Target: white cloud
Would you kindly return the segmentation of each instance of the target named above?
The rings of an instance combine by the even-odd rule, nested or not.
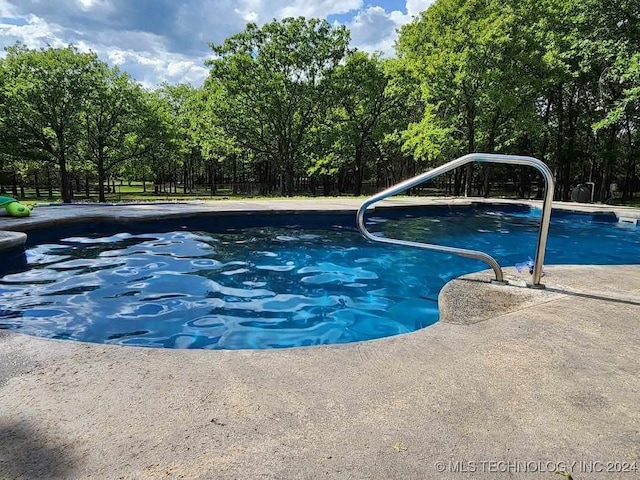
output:
[[[177,76],[184,72],[189,71],[194,62],[183,60],[181,61],[176,61],[170,62],[167,66],[167,74],[172,77]]]
[[[113,50],[109,52],[108,53],[108,60],[114,65],[120,66],[121,65],[125,63],[127,58],[126,52],[121,50]]]
[[[10,17],[16,20],[20,20],[19,24],[7,23],[0,23],[0,38],[4,37],[3,45],[9,45],[18,41],[23,43],[29,48],[38,48],[47,44],[56,47],[62,47],[67,44],[60,39],[64,29],[58,25],[48,23],[39,17],[33,15],[29,15],[25,17]]]
[[[330,15],[343,14],[356,11],[363,7],[363,0],[318,0],[314,1],[306,0],[239,0],[234,7],[232,12],[240,19],[245,22],[263,23],[271,21],[273,19],[280,19],[288,17],[296,17],[303,16],[309,18],[325,18]],[[223,18],[229,20],[230,15],[223,14]],[[220,2],[213,7],[219,7]],[[231,31],[229,34],[236,33]]]
[[[406,0],[406,7],[407,13],[410,21],[411,17],[419,15],[422,11],[426,10],[430,5],[434,3],[435,0]]]
[[[250,22],[254,23],[258,21],[259,17],[258,13],[254,11],[246,10],[234,9],[234,12],[238,15],[245,21],[249,23]]]
[[[118,66],[123,71],[128,72],[146,88],[152,89],[157,87],[164,82],[171,83],[190,83],[194,85],[201,85],[208,75],[209,70],[203,66],[204,58],[198,59],[188,58],[183,55],[165,52],[159,55],[146,52],[137,52],[130,50],[121,50],[113,49],[100,57],[107,57],[111,63]]]
[[[305,16],[306,17],[317,17],[321,18],[333,14],[344,14],[361,8],[363,4],[363,0],[319,0],[315,1],[303,0],[294,0],[289,2],[274,2],[269,4],[270,10],[276,11],[275,17],[279,18]],[[279,3],[292,3],[274,10],[273,5]]]
[[[406,0],[406,14],[397,10],[387,12],[382,6],[370,6],[359,11],[346,25],[351,30],[352,45],[367,52],[381,52],[386,56],[392,56],[395,52],[395,43],[398,37],[399,29],[405,24],[411,22],[413,18],[429,7],[436,0]]]
[[[95,6],[100,3],[100,0],[77,0],[80,7],[84,10],[89,10],[93,8]]]
[[[205,58],[194,58],[181,54],[168,51],[161,37],[144,32],[104,32],[95,36],[94,41],[80,39],[73,42],[80,52],[94,51],[100,58],[130,73],[147,88],[155,88],[163,82],[177,83],[184,82],[200,85],[208,74],[208,70],[203,66]],[[82,34],[48,22],[34,15],[23,17],[13,17],[14,23],[0,23],[0,38],[2,44],[9,45],[19,41],[33,49],[50,45],[54,47],[63,47],[69,44],[68,38]],[[143,47],[142,50],[127,49],[110,46],[107,41],[117,35],[124,40]]]
[[[17,14],[17,13],[14,6],[6,0],[0,0],[0,17],[5,18],[14,18]]]
[[[84,41],[80,40],[74,44],[75,46],[78,50],[79,51],[83,53],[88,53],[93,51],[93,48],[89,44]]]
[[[81,11],[89,14],[93,16],[99,15],[103,17],[117,13],[115,8],[111,1],[112,0],[76,0],[79,7]]]
[[[186,81],[199,85],[206,77],[209,71],[203,66],[205,59],[213,55],[207,43],[220,44],[229,36],[242,31],[247,22],[263,23],[291,16],[326,18],[331,15],[339,15],[350,20],[343,21],[352,32],[352,45],[368,52],[380,51],[387,55],[393,55],[398,29],[430,5],[435,0],[406,0],[406,13],[396,10],[389,12],[372,0],[348,0],[180,0],[31,0],[0,0],[0,48],[20,41],[30,48],[38,48],[47,45],[58,47],[72,43],[82,51],[94,51],[102,58],[126,71],[147,86],[155,86],[165,81],[170,82]]]
[[[204,58],[196,59],[179,54],[165,52],[139,52],[128,50],[111,49],[103,56],[98,49],[98,53],[102,58],[107,57],[112,64],[119,66],[121,70],[129,72],[132,76],[138,80],[147,88],[155,88],[164,82],[171,83],[190,83],[194,85],[201,85],[210,71],[203,66]]]
[[[234,8],[234,12],[241,18],[246,22],[258,22],[261,20],[260,15],[261,13],[266,14],[267,10],[262,0],[238,0],[239,8]],[[269,17],[266,18],[268,21]]]
[[[372,6],[358,12],[351,21],[346,24],[351,32],[352,45],[361,50],[369,52],[381,52],[386,56],[392,56],[395,52],[395,43],[397,39],[399,28],[404,24],[410,21],[410,17],[399,11],[386,12],[382,7],[376,6]]]

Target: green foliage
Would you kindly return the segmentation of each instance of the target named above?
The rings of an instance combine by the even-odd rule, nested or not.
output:
[[[6,49],[7,55],[2,64],[2,110],[3,130],[8,139],[4,146],[10,155],[19,156],[33,154],[44,154],[57,163],[60,170],[63,199],[67,202],[71,199],[67,175],[68,162],[78,155],[82,129],[82,114],[87,97],[101,65],[95,54],[79,52],[72,47],[61,49],[48,48],[39,50],[29,50],[20,44]]]
[[[301,155],[315,121],[323,116],[331,103],[331,74],[346,54],[349,35],[344,27],[333,27],[325,21],[300,17],[271,22],[260,28],[254,24],[247,24],[245,31],[229,38],[221,45],[210,46],[217,57],[209,62],[211,74],[204,88],[210,91],[221,90],[225,101],[218,103],[218,113],[225,131],[241,147],[248,150],[257,158],[270,162],[283,180],[284,194],[293,195],[294,177],[303,164]]]
[[[574,184],[585,181],[596,182],[596,199],[606,200],[611,182],[619,183],[624,199],[630,200],[640,188],[638,172],[640,107],[640,3],[621,0],[438,0],[399,32],[396,58],[386,59],[348,48],[349,32],[320,19],[290,18],[261,25],[251,24],[219,45],[211,45],[210,75],[203,86],[165,85],[151,92],[91,53],[82,53],[72,47],[31,50],[20,44],[8,48],[6,58],[0,60],[0,188],[10,184],[15,195],[28,184],[45,185],[51,197],[57,182],[65,202],[84,188],[88,197],[97,182],[99,200],[112,199],[115,177],[140,182],[146,193],[147,182],[153,181],[153,192],[164,196],[202,192],[205,185],[212,196],[218,187],[232,193],[260,194],[307,192],[363,192],[368,185],[385,186],[469,152],[477,151],[533,155],[546,161],[557,175],[557,198],[568,199]],[[493,180],[518,185],[518,196],[530,195],[538,182],[532,173],[504,168],[460,171],[440,181],[450,194],[489,194]]]
[[[627,196],[638,182],[635,172],[636,137],[637,79],[634,75],[633,59],[640,46],[639,9],[636,3],[613,0],[530,0],[501,2],[493,0],[439,0],[412,23],[402,28],[398,44],[399,57],[418,80],[425,108],[421,119],[411,124],[403,134],[405,151],[417,158],[432,158],[436,163],[472,151],[515,153],[535,155],[546,160],[557,171],[559,196],[566,200],[576,179],[595,180],[603,192],[608,192],[608,183],[615,180],[622,162],[626,160],[624,184]],[[466,171],[467,193],[473,179],[472,172]]]
[[[380,136],[381,132],[377,129],[383,114],[389,111],[393,106],[392,98],[386,92],[388,78],[384,71],[383,64],[378,56],[356,51],[350,54],[343,65],[339,65],[334,72],[332,78],[336,95],[336,103],[331,112],[331,127],[334,131],[334,150],[341,153],[343,158],[347,159],[354,179],[354,195],[360,195],[365,172],[366,154],[374,151],[373,147],[381,140]]]
[[[98,178],[99,200],[105,202],[105,192],[104,183],[108,175],[113,172],[119,165],[128,160],[141,157],[147,147],[145,143],[148,132],[144,128],[144,111],[143,96],[139,85],[131,80],[127,74],[120,73],[117,68],[109,68],[103,63],[98,70],[94,83],[91,87],[86,98],[87,102],[83,110],[83,120],[87,153],[90,160],[97,169]]]

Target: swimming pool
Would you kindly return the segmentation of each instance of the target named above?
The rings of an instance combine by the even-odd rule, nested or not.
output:
[[[98,224],[68,225],[57,230],[31,232],[25,254],[13,255],[0,266],[0,328],[51,338],[154,347],[228,349],[280,348],[361,341],[409,332],[432,325],[438,320],[437,296],[444,283],[462,274],[487,268],[485,264],[470,259],[409,248],[366,243],[356,231],[353,215],[284,214],[221,216],[129,224]],[[369,228],[383,235],[487,251],[506,267],[534,256],[540,211],[526,207],[486,207],[442,208],[382,211],[368,219]],[[640,228],[617,224],[615,216],[553,212],[546,258],[546,264],[640,264]]]

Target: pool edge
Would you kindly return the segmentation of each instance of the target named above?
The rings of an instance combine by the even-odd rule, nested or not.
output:
[[[26,242],[27,238],[27,234],[22,232],[10,231],[0,231],[0,251],[5,252],[11,250],[22,248]]]

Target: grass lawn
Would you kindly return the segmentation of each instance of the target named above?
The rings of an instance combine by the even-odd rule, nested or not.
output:
[[[278,194],[270,195],[263,195],[244,193],[239,189],[240,193],[234,194],[231,185],[218,186],[213,196],[208,188],[199,188],[190,193],[184,194],[180,186],[177,193],[154,193],[152,184],[148,183],[146,193],[141,182],[133,182],[129,184],[116,185],[115,192],[105,194],[106,203],[168,201],[209,200],[213,201],[233,199],[245,199],[268,198],[274,200],[289,198],[321,198],[325,195],[296,195],[292,197],[283,197]],[[35,189],[26,188],[24,198],[18,195],[17,199],[27,204],[61,202],[60,190],[53,190],[53,194],[50,198],[46,189],[40,188],[40,197],[36,196]],[[98,192],[93,188],[88,199],[83,191],[75,192],[73,202],[98,202]],[[609,205],[621,205],[640,208],[640,198],[635,198],[623,202],[621,199],[617,199]],[[421,195],[436,196],[444,196],[444,192],[429,188],[424,188],[420,193]],[[492,198],[516,198],[512,192],[493,191]],[[349,194],[325,196],[329,198],[344,197],[355,198]],[[0,195],[7,196],[13,196],[10,189]],[[367,198],[370,194],[360,195],[360,198]]]
[[[131,183],[133,185],[116,185],[115,193],[105,193],[105,199],[107,203],[133,202],[207,200],[215,201],[231,199],[260,198],[267,198],[275,200],[286,198],[317,198],[310,195],[297,195],[293,197],[283,197],[279,195],[267,196],[254,194],[240,193],[233,194],[233,188],[217,187],[216,192],[213,196],[209,189],[201,188],[185,194],[179,186],[177,193],[164,193],[154,194],[153,185],[147,183],[147,192],[144,191],[142,184]],[[62,201],[59,189],[53,190],[51,198],[46,189],[40,189],[40,197],[36,196],[35,189],[26,188],[24,198],[19,195],[15,198],[26,204],[41,203],[53,203]],[[81,203],[88,202],[98,202],[98,192],[92,189],[88,199],[84,191],[74,192],[73,202]],[[1,195],[5,196],[13,196],[10,190]],[[353,198],[353,195],[340,195]],[[366,198],[367,194],[360,197]]]

